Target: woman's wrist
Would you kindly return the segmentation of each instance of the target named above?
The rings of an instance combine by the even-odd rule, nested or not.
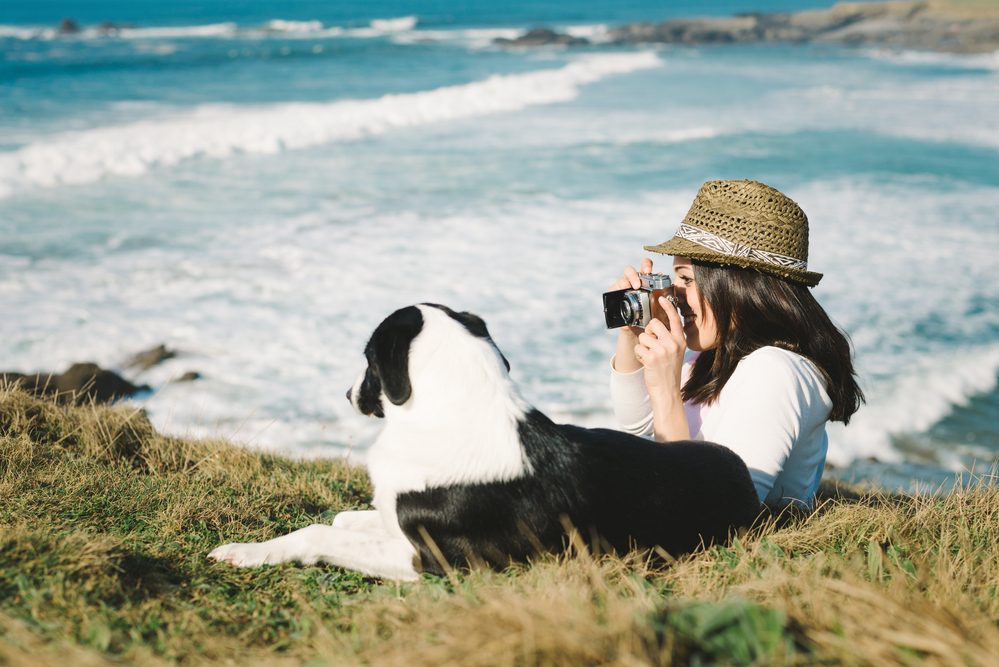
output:
[[[689,439],[690,435],[682,398],[678,387],[666,389],[650,390],[649,394],[653,415],[654,438],[660,442],[668,442]]]
[[[672,410],[678,408],[682,410],[683,406],[683,402],[679,386],[674,387],[662,388],[659,387],[648,388],[650,400],[654,406],[658,406],[666,410]]]
[[[620,373],[630,373],[639,370],[642,366],[640,362],[635,358],[634,349],[637,342],[637,335],[628,327],[620,328],[613,364],[613,368]]]

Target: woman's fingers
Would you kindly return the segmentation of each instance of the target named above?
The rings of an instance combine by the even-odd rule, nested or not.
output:
[[[638,340],[650,348],[655,348],[672,347],[673,342],[668,331],[661,321],[653,318],[646,327]]]
[[[610,290],[631,289],[640,289],[642,285],[639,276],[639,271],[630,265],[625,267],[623,273],[623,277],[619,279],[611,285]],[[640,265],[640,272],[644,274],[652,273],[652,259],[644,258]]]
[[[623,272],[623,276],[613,283],[609,288],[611,291],[625,289],[637,289],[640,285],[640,281],[638,277],[638,273],[632,266],[626,266]]]
[[[681,341],[685,341],[683,329],[683,323],[676,306],[664,296],[659,298],[659,304],[662,310],[666,315],[668,322],[668,333],[674,340]]]
[[[682,342],[677,340],[662,322],[657,319],[653,319],[639,336],[638,343],[648,349],[648,357],[657,359],[682,354],[684,347]]]
[[[626,266],[624,273],[624,277],[629,282],[628,286],[633,289],[639,289],[641,286],[641,282],[638,271],[633,266]]]

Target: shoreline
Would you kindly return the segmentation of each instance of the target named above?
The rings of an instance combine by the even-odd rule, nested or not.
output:
[[[999,51],[999,6],[975,0],[930,0],[926,1],[839,3],[827,9],[792,12],[749,12],[727,17],[693,17],[654,22],[634,22],[610,28],[601,44],[620,45],[649,44],[675,44],[689,46],[766,43],[823,44],[940,52],[959,54],[981,54]],[[593,45],[592,41],[540,27],[531,29],[515,39],[496,38],[493,44],[509,47],[562,46],[573,47]]]

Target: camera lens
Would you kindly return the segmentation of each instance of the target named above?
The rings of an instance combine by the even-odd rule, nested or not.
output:
[[[621,302],[620,310],[621,318],[629,325],[633,323],[633,314],[631,304],[626,300]]]
[[[630,326],[634,326],[641,322],[642,316],[642,312],[641,303],[635,294],[630,293],[623,296],[620,307],[620,314],[626,325]]]

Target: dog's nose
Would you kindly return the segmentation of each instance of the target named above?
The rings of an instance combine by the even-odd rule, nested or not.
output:
[[[350,401],[351,403],[352,389],[353,388],[349,388],[346,392],[346,397],[349,403]]]

